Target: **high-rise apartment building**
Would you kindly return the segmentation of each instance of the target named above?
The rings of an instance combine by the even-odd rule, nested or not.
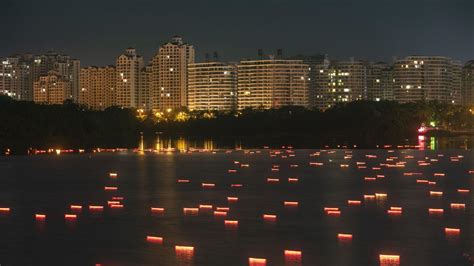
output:
[[[473,106],[474,104],[474,60],[471,60],[466,63],[463,68],[462,73],[462,103],[465,105]]]
[[[194,63],[195,53],[194,48],[192,45],[184,43],[181,37],[177,36],[174,36],[171,41],[161,45],[158,52],[152,60],[152,69],[151,88],[153,100],[152,101],[152,108],[156,110],[173,110],[187,105],[187,65],[193,63]]]
[[[461,104],[461,67],[460,63],[446,57],[436,56],[410,56],[395,62],[393,74],[394,82],[394,100],[403,103],[419,101],[439,101],[444,103]]]
[[[132,48],[127,48],[124,54],[119,56],[116,61],[116,102],[117,106],[127,108],[138,108],[139,93],[140,87],[140,73],[144,65],[143,57],[136,54],[136,49]]]
[[[112,106],[116,105],[116,72],[114,66],[98,67],[90,67],[82,68],[80,74],[80,80],[79,103],[95,110],[102,110]]]
[[[237,67],[238,85],[237,93],[238,101],[238,109],[253,108],[262,108],[266,109],[273,108],[279,108],[285,106],[300,106],[309,107],[309,66],[303,63],[303,60],[294,60],[276,59],[270,56],[269,59],[249,60],[240,61]]]
[[[290,59],[303,60],[303,63],[307,64],[309,67],[309,103],[310,109],[316,106],[317,79],[317,70],[319,65],[323,64],[326,59],[327,61],[327,55],[321,54],[317,54],[315,55],[298,55],[290,58]]]
[[[376,63],[372,63],[368,65],[367,78],[367,100],[376,101],[389,100],[393,100],[393,68],[389,64],[382,62],[378,62]]]
[[[38,81],[35,81],[33,87],[33,98],[34,102],[44,104],[63,104],[64,101],[69,99],[68,94],[68,90],[70,87],[70,81],[67,80],[63,80],[63,77],[59,73],[54,71],[50,71],[47,75],[39,77]]]
[[[0,94],[4,94],[9,96],[16,100],[32,100],[33,96],[33,82],[30,71],[30,68],[32,60],[32,55],[16,55],[5,58],[1,60],[0,69]]]
[[[151,90],[152,66],[150,65],[143,68],[142,69],[140,75],[140,86],[138,102],[138,108],[145,110],[150,110],[151,108],[152,103]]]
[[[326,109],[342,102],[348,102],[367,99],[367,62],[350,59],[349,61],[331,61],[327,60],[322,64],[316,66],[316,86],[315,107],[322,109]]]
[[[61,79],[68,82],[68,87],[66,92],[67,98],[77,102],[79,93],[79,84],[80,66],[80,62],[78,59],[74,59],[67,55],[61,55],[53,51],[49,51],[47,54],[35,56],[33,62],[31,66],[31,73],[33,82],[38,81],[40,76],[45,76],[51,71],[55,71],[59,76],[60,74]]]
[[[237,65],[218,62],[206,62],[204,63],[194,63],[188,65],[188,102],[187,106],[190,111],[199,110],[203,110],[230,111],[236,109],[237,99]]]

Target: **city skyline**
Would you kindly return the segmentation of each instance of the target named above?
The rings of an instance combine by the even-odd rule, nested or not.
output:
[[[148,1],[138,1],[131,6],[119,0],[112,5],[85,1],[65,5],[55,1],[40,3],[25,1],[7,1],[5,5],[7,13],[6,26],[15,30],[6,32],[7,41],[0,49],[2,55],[31,52],[36,55],[52,48],[63,54],[71,54],[81,59],[83,66],[112,64],[114,60],[126,47],[134,46],[147,63],[169,37],[176,34],[183,36],[197,48],[196,62],[203,61],[205,53],[216,51],[224,61],[234,61],[255,56],[258,48],[270,51],[283,48],[286,55],[307,54],[327,54],[334,58],[345,59],[352,57],[374,61],[391,61],[392,56],[401,57],[412,55],[444,55],[465,62],[474,58],[472,29],[474,4],[470,1],[459,0],[454,2],[425,0],[409,4],[406,0],[395,3],[372,1],[359,2],[350,8],[346,8],[352,2],[344,1],[300,1],[296,4],[285,1],[260,1],[256,3],[241,1],[237,3],[222,3],[210,0],[205,2],[177,4],[173,3],[155,3]],[[240,13],[245,15],[245,20],[237,19]],[[23,23],[14,23],[19,17]]]

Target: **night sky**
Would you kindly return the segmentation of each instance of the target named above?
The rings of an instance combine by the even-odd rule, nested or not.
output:
[[[258,48],[263,48],[266,54],[283,47],[285,55],[325,53],[332,58],[341,59],[352,58],[390,61],[394,55],[400,57],[411,54],[434,55],[445,55],[464,62],[474,58],[474,0],[226,0],[183,0],[179,1],[141,0],[78,0],[74,1],[60,0],[2,0],[1,13],[2,37],[0,43],[0,57],[24,52],[43,53],[50,48],[80,59],[83,66],[114,64],[116,58],[126,47],[133,46],[148,60],[154,55],[159,45],[167,41],[175,34],[183,36],[184,40],[195,45],[198,60],[202,60],[204,53],[218,51],[223,60],[235,61],[241,58],[254,58]]]

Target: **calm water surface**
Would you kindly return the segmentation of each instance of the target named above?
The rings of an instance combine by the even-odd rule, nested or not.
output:
[[[248,265],[248,257],[267,258],[267,265],[379,265],[379,254],[400,254],[400,265],[473,265],[469,258],[474,255],[474,214],[472,210],[474,174],[468,174],[474,167],[471,151],[453,150],[430,151],[408,150],[336,150],[332,151],[300,150],[270,155],[270,150],[248,153],[243,151],[147,154],[143,155],[132,153],[0,157],[0,207],[9,207],[11,212],[0,214],[0,265],[181,265]],[[223,219],[215,218],[212,213],[201,210],[198,216],[184,216],[183,207],[197,207],[201,204],[230,208],[226,219],[239,221],[238,229],[225,228]],[[65,222],[64,215],[71,212],[70,204],[83,205],[76,222]],[[188,257],[176,256],[174,245],[194,246],[194,256]],[[284,250],[297,250],[302,252],[302,263],[285,261]],[[122,209],[110,209],[106,203],[114,196],[124,197]],[[394,217],[386,214],[391,205],[404,208],[400,217]],[[323,207],[339,207],[341,213],[339,217],[328,216]],[[164,237],[163,245],[148,243],[145,238],[149,235]],[[444,227],[460,228],[461,232],[458,237],[446,236]],[[353,234],[352,243],[341,243],[337,237],[338,233]],[[444,208],[444,214],[438,217],[428,215],[428,208]],[[262,214],[277,214],[277,223],[264,222]],[[449,203],[465,203],[465,211],[452,211]],[[388,194],[375,200],[364,200],[364,194]],[[104,205],[103,212],[89,212],[88,205]],[[37,212],[47,214],[46,222],[36,222],[34,216]],[[152,214],[149,207],[165,207],[165,214]],[[395,164],[401,161],[406,161],[406,167],[387,167],[379,164]],[[283,201],[298,201],[299,207],[285,207]],[[348,206],[347,200],[362,200],[361,206]],[[416,179],[425,179],[437,183],[431,185],[417,183]],[[227,196],[239,197],[238,203],[227,203]],[[363,177],[376,177],[377,173],[385,177],[366,182]],[[440,197],[430,196],[429,190],[444,192]],[[104,186],[117,186],[119,191],[105,191]],[[216,188],[203,188],[201,183],[214,183]],[[114,180],[109,177],[109,172],[118,172],[118,178]],[[279,178],[279,183],[268,183],[266,178]],[[365,162],[366,168],[358,169],[357,162]],[[417,161],[431,162],[431,165],[420,166]],[[289,183],[287,178],[298,178],[298,183]],[[177,179],[189,179],[191,183],[178,183]],[[468,193],[458,193],[459,188],[472,190]],[[313,166],[309,162],[320,162],[323,166]],[[409,172],[417,172],[423,175],[405,175]],[[230,184],[243,184],[239,189]],[[229,173],[228,169],[236,169],[237,173]],[[370,159],[365,155],[377,155]],[[445,176],[433,175],[444,172]],[[382,167],[378,171],[371,167]]]

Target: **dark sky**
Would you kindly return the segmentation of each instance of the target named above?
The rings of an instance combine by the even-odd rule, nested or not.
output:
[[[148,60],[155,54],[157,47],[176,34],[183,36],[184,40],[195,45],[198,59],[202,59],[204,53],[217,50],[224,60],[237,60],[243,57],[255,57],[257,48],[262,48],[268,53],[282,47],[286,56],[298,53],[327,53],[332,58],[342,59],[352,57],[361,59],[390,61],[393,55],[399,57],[412,54],[435,55],[446,55],[463,62],[474,58],[474,0],[178,0],[110,0],[2,0],[1,17],[2,38],[0,42],[0,57],[23,52],[42,53],[51,48],[81,59],[83,66],[112,64],[125,47],[134,46]]]

